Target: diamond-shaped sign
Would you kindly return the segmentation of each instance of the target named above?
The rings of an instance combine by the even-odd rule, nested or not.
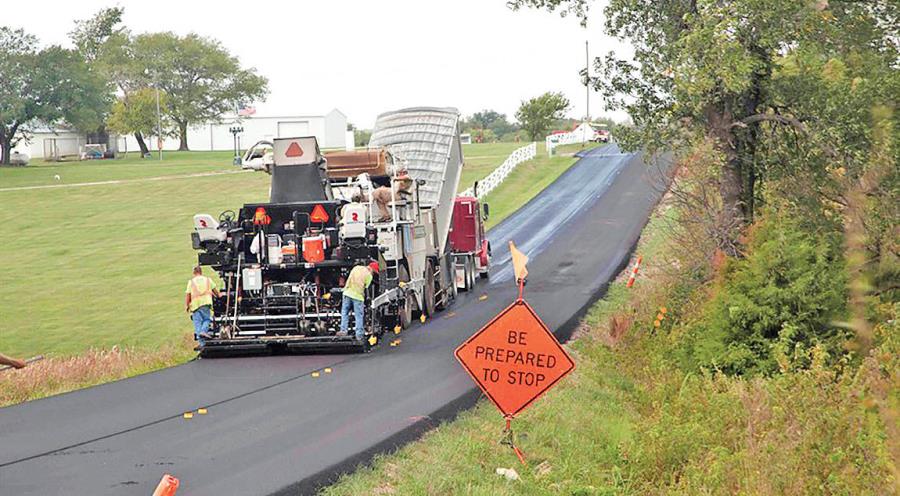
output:
[[[575,368],[574,363],[552,333],[524,300],[518,300],[500,313],[480,330],[457,348],[454,354],[473,379],[505,416],[514,416],[523,410]]]
[[[292,142],[288,147],[284,156],[292,158],[300,157],[305,153],[297,142]]]

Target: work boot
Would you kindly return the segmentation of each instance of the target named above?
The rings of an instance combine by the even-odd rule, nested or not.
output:
[[[344,337],[348,336],[348,331],[339,331],[334,335],[337,337]]]
[[[207,340],[214,339],[214,337],[210,334],[205,332],[203,333],[199,333],[198,336],[200,339]]]

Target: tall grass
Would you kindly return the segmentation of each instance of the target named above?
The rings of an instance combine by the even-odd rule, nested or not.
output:
[[[677,246],[667,225],[678,216],[664,205],[646,228],[638,249],[645,261],[635,288],[627,290],[623,276],[612,284],[606,297],[592,308],[569,348],[578,365],[576,371],[513,423],[528,464],[523,467],[509,448],[499,443],[502,418],[486,400],[454,421],[437,427],[420,441],[384,456],[322,491],[325,495],[378,494],[492,494],[507,495],[556,494],[799,495],[814,494],[897,495],[897,418],[892,414],[900,401],[900,337],[895,319],[878,327],[882,345],[855,367],[846,360],[834,368],[823,346],[810,348],[807,368],[752,378],[726,375],[712,368],[693,373],[680,368],[672,351],[683,337],[684,324],[697,317],[709,295],[709,278],[696,276],[696,267],[677,263]],[[494,473],[497,467],[515,468],[520,479],[511,481]]]

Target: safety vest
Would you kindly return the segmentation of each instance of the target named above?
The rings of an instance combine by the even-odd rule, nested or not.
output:
[[[210,278],[205,276],[197,276],[192,278],[190,282],[191,292],[191,297],[192,301],[198,300],[205,296],[211,297],[213,293],[212,292],[212,282]],[[202,290],[198,285],[196,280],[201,277],[204,282]]]

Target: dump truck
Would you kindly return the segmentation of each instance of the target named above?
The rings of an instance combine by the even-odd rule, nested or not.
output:
[[[483,212],[475,199],[455,199],[463,161],[458,125],[459,111],[451,108],[418,107],[384,113],[378,117],[367,151],[322,154],[314,137],[281,138],[273,140],[272,164],[264,169],[271,174],[270,201],[246,204],[236,212],[228,209],[216,218],[208,214],[195,214],[192,244],[199,252],[198,263],[213,268],[223,281],[222,296],[214,301],[211,338],[198,348],[202,356],[245,353],[321,351],[364,351],[376,344],[384,333],[407,328],[418,314],[427,318],[450,304],[460,289],[471,289],[472,285],[459,284],[460,265],[471,272],[484,269]],[[352,267],[376,262],[380,268],[366,294],[364,321],[366,340],[339,335],[342,289]],[[475,215],[453,218],[462,204],[475,208]],[[451,228],[460,235],[455,251],[450,238]],[[475,233],[474,244],[463,238],[463,232]],[[377,203],[387,190],[390,202]]]

